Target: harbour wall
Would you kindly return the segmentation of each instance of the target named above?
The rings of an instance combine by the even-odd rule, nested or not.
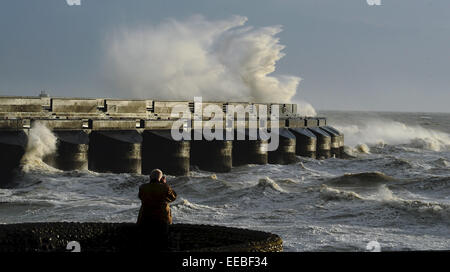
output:
[[[148,174],[153,168],[158,168],[171,175],[187,175],[192,167],[196,166],[203,170],[217,172],[228,172],[235,166],[247,164],[288,164],[297,162],[297,156],[325,159],[342,156],[345,135],[328,125],[325,118],[300,116],[297,112],[297,104],[269,104],[208,101],[199,103],[191,101],[126,100],[102,98],[5,97],[0,97],[0,171],[6,177],[12,177],[15,171],[20,171],[20,162],[26,151],[30,131],[37,122],[46,126],[57,138],[57,151],[43,158],[46,163],[63,170],[89,169],[97,172],[136,173]],[[234,139],[211,140],[204,137],[196,138],[196,133],[201,133],[213,117],[198,116],[199,108],[201,113],[212,104],[224,112],[223,126],[213,128],[232,135]],[[251,130],[263,123],[269,131],[277,125],[278,149],[271,151],[266,151],[270,141],[259,135],[251,135]],[[171,130],[175,123],[181,120],[188,126],[191,140],[175,141],[172,136]],[[226,114],[229,106],[246,108],[243,115],[236,114],[231,129]],[[184,106],[192,114],[189,119],[173,115],[174,107]],[[271,122],[270,114],[277,110],[277,120]],[[259,114],[264,105],[268,110],[267,116]],[[201,121],[199,127],[197,121]]]

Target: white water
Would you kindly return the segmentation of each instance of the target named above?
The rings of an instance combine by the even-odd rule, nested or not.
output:
[[[392,145],[405,144],[409,144],[413,147],[421,148],[434,151],[448,150],[450,146],[450,135],[446,133],[432,129],[427,129],[418,125],[413,126],[404,124],[405,123],[389,120],[369,119],[362,125],[357,125],[337,126],[335,127],[346,135],[345,141],[346,145],[355,146],[365,144],[382,146],[386,144]]]
[[[35,122],[29,131],[27,147],[26,148],[26,152],[22,159],[21,163],[23,171],[27,172],[33,169],[40,169],[44,168],[47,170],[51,169],[51,167],[44,163],[43,160],[45,156],[50,155],[56,151],[57,145],[57,138],[43,123]]]

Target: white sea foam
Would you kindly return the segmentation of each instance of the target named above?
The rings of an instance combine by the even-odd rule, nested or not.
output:
[[[352,146],[362,146],[362,144],[377,145],[381,145],[382,146],[386,144],[392,145],[403,144],[409,144],[413,147],[435,151],[445,150],[450,147],[450,135],[446,133],[417,126],[406,125],[405,123],[389,120],[376,120],[367,120],[364,125],[335,126],[336,128],[344,133],[345,137],[345,144]]]
[[[360,195],[352,191],[341,190],[334,188],[329,187],[324,184],[322,184],[320,189],[320,193],[321,197],[327,200],[349,200],[364,199]]]
[[[37,169],[41,168],[50,171],[54,171],[57,170],[53,168],[44,163],[43,160],[46,156],[50,155],[56,151],[57,145],[57,138],[43,123],[35,122],[29,131],[28,140],[26,151],[21,161],[22,170],[26,172],[33,169]]]
[[[266,178],[259,179],[258,183],[257,183],[256,187],[264,189],[269,188],[282,193],[286,193],[287,191],[282,188],[273,180],[268,177],[264,177]]]

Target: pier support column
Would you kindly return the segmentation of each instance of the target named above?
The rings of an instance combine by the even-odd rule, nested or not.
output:
[[[126,130],[122,131],[94,131],[90,134],[89,149],[89,169],[93,171],[102,172],[125,173],[141,173],[141,149],[142,137],[136,130]]]
[[[196,165],[203,170],[217,172],[227,172],[231,171],[232,165],[232,153],[233,145],[232,141],[226,140],[214,140],[208,141],[204,139],[200,140],[196,140],[192,137],[191,146],[191,164]]]
[[[53,131],[58,140],[57,147],[57,151],[53,154],[45,158],[44,161],[50,165],[54,167],[65,171],[87,169],[88,165],[89,136],[85,131],[84,131],[81,130],[77,131]]]
[[[341,158],[342,156],[344,145],[344,135],[334,128],[329,126],[324,126],[320,128],[330,134],[331,138],[331,155],[336,157],[337,158]]]
[[[1,131],[0,134],[0,187],[8,182],[12,179],[14,175],[14,171],[18,170],[22,158],[25,153],[26,148],[28,140],[26,133],[22,130],[17,131]]]
[[[265,146],[267,149],[267,141],[263,140],[258,137],[257,140],[249,140],[249,133],[248,128],[245,132],[245,135],[240,135],[246,139],[244,140],[237,140],[240,139],[238,131],[235,131],[235,139],[233,142],[232,158],[233,166],[239,166],[249,164],[260,164],[260,165],[268,163],[268,152],[263,150]]]
[[[189,173],[190,163],[190,141],[176,141],[172,139],[170,130],[149,130],[143,132],[142,157],[142,170],[143,174],[148,174],[155,168],[161,169],[165,173],[172,175],[179,176],[187,175]]]
[[[289,130],[293,133],[296,138],[296,155],[312,158],[316,158],[317,137],[310,131],[308,129],[304,128],[293,128]]]
[[[297,161],[296,154],[296,137],[289,130],[284,128],[280,128],[278,133],[279,139],[279,145],[277,150],[268,152],[268,162],[271,164],[282,164],[284,165],[294,163]]]
[[[331,137],[327,132],[323,130],[318,127],[311,127],[307,129],[310,130],[317,138],[317,148],[316,146],[317,159],[327,159],[331,157]]]

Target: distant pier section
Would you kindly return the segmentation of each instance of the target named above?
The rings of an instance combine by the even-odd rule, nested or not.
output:
[[[324,159],[341,156],[344,144],[344,135],[332,127],[328,126],[325,118],[299,116],[296,104],[247,103],[204,101],[200,104],[194,101],[131,100],[100,98],[64,98],[40,96],[36,97],[0,97],[0,173],[6,177],[13,176],[16,171],[20,170],[21,160],[26,151],[30,131],[36,122],[45,125],[57,138],[57,151],[43,159],[46,163],[62,170],[88,169],[99,172],[128,173],[149,173],[151,169],[158,168],[171,175],[187,175],[193,166],[203,170],[217,172],[229,172],[233,166],[249,164],[286,164],[295,163],[298,156]],[[174,123],[182,117],[174,118],[171,114],[175,106],[187,107],[192,114],[191,120],[185,120],[192,129],[190,133],[196,133],[194,122],[197,108],[204,109],[209,105],[215,105],[226,111],[228,105],[241,106],[248,109],[243,118],[234,120],[235,124],[239,122],[245,125],[245,130],[233,129],[234,141],[227,138],[222,140],[196,139],[175,141],[170,133]],[[278,127],[279,144],[277,150],[265,151],[268,142],[258,135],[254,138],[249,137],[249,131],[252,127],[251,117],[257,114],[259,106],[266,106],[269,110],[266,120],[257,117],[258,124],[267,124],[269,131],[271,124],[270,115],[274,105],[278,105],[279,114]],[[203,122],[212,119],[201,116]]]

